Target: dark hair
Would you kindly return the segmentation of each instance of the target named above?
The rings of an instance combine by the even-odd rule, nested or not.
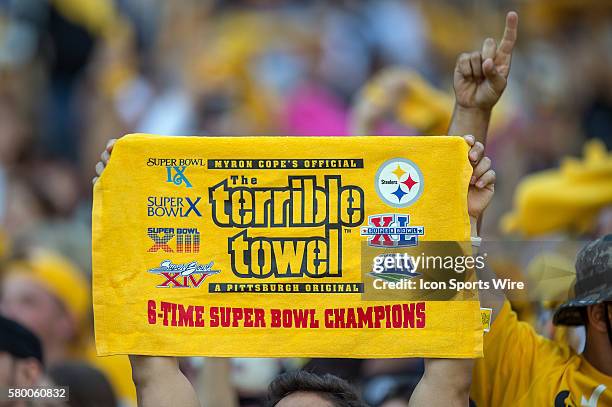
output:
[[[74,361],[67,361],[52,366],[49,370],[49,375],[51,379],[56,385],[69,387],[70,397],[68,404],[71,407],[114,407],[119,405],[116,396],[110,383],[102,372],[96,368],[84,362]]]
[[[331,402],[334,407],[369,407],[362,400],[355,388],[346,381],[336,376],[329,374],[321,375],[301,370],[281,374],[271,382],[268,389],[268,395],[266,406],[273,407],[284,398],[293,393],[300,392],[315,393],[325,400]]]

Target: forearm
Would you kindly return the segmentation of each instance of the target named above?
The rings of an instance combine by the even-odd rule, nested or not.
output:
[[[493,282],[497,277],[494,271],[490,269],[485,260],[484,267],[475,269],[478,280],[487,283],[488,288],[486,289],[479,290],[479,298],[481,307],[492,309],[491,324],[492,325],[503,306],[506,299],[504,291],[499,288],[495,288],[496,286]],[[484,256],[486,252],[486,243],[482,243],[480,248],[478,248],[478,255]]]
[[[132,367],[132,376],[136,388],[138,403],[138,407],[171,407],[175,406],[194,407],[201,407],[191,384],[179,369],[177,358],[167,357],[135,356],[131,354],[130,359]]]
[[[491,111],[489,110],[478,108],[467,108],[460,105],[456,104],[448,131],[448,135],[457,135],[461,136],[466,135],[473,135],[476,141],[480,141],[484,145],[486,145],[487,133],[490,120]]]
[[[425,371],[421,379],[415,389],[409,403],[409,407],[464,407],[468,406],[472,376],[472,372],[474,361],[471,359],[425,359]]]
[[[442,406],[460,406],[464,407],[468,405],[472,374],[473,360],[469,359],[425,359],[425,371],[414,392],[410,400],[409,407]],[[477,219],[470,216],[471,236],[477,237]]]
[[[492,309],[491,324],[492,324],[503,305],[506,298],[503,290],[495,288],[493,281],[496,277],[495,273],[488,267],[485,262],[485,267],[476,269],[476,277],[481,281],[488,282],[489,289],[483,290],[479,290],[479,298],[481,307]],[[478,236],[478,220],[470,216],[471,236],[476,237]],[[486,249],[486,245],[481,241],[481,247],[475,248],[474,256],[484,254]]]
[[[198,395],[203,402],[204,406],[209,406],[238,407],[238,397],[236,391],[232,385],[230,372],[231,367],[229,358],[205,358],[203,367],[200,372],[198,380]]]

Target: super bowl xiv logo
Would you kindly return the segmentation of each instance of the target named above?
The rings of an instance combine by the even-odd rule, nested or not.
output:
[[[196,261],[192,261],[187,263],[176,264],[169,260],[165,260],[161,262],[159,267],[153,268],[148,270],[149,273],[159,274],[165,278],[164,282],[156,287],[159,288],[198,288],[206,278],[212,275],[220,273],[220,270],[215,270],[212,268],[214,264],[212,261],[206,264],[201,264]]]
[[[243,278],[292,277],[340,277],[342,273],[342,228],[359,226],[364,220],[364,191],[355,185],[342,186],[340,175],[325,175],[322,183],[317,183],[317,176],[288,176],[287,185],[274,187],[235,186],[235,180],[227,179],[209,188],[209,199],[212,206],[212,219],[217,226],[225,228],[238,228],[246,229],[228,238],[228,252],[231,256],[231,267],[234,275]],[[249,237],[246,228],[266,228],[279,230],[279,236]],[[309,236],[292,237],[290,228],[312,228],[313,234]]]
[[[360,236],[369,236],[368,245],[375,247],[388,247],[390,248],[416,246],[418,243],[418,236],[424,235],[424,226],[409,226],[410,220],[409,215],[401,214],[380,214],[374,215],[368,217],[368,226],[361,228]]]
[[[147,166],[158,166],[165,167],[166,171],[166,182],[178,186],[184,185],[187,188],[192,188],[192,184],[185,173],[187,168],[191,166],[196,166],[205,167],[204,159],[198,158],[188,158],[184,159],[168,158],[148,158],[147,162]]]
[[[375,180],[376,191],[381,199],[390,206],[400,208],[407,207],[416,201],[422,193],[423,189],[423,176],[420,170],[412,161],[401,158],[396,158],[387,161],[380,166],[377,172]]]

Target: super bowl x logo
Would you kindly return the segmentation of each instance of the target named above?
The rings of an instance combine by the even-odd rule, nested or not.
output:
[[[409,160],[401,158],[396,158],[387,161],[380,166],[375,177],[375,183],[377,194],[387,205],[398,208],[406,207],[412,204],[421,196],[423,189],[423,176],[416,164]]]
[[[214,261],[204,264],[193,261],[186,263],[176,264],[169,260],[163,260],[158,267],[147,270],[150,273],[157,274],[165,278],[165,281],[157,286],[157,288],[198,288],[206,278],[212,275],[220,273],[220,270],[213,269]]]
[[[352,185],[342,185],[340,175],[325,175],[321,183],[316,176],[288,176],[287,185],[271,187],[233,186],[231,179],[226,179],[209,188],[209,200],[212,207],[212,220],[220,228],[244,229],[228,239],[228,252],[231,256],[231,268],[235,276],[242,278],[301,277],[321,278],[342,276],[342,239],[343,229],[361,225],[364,219],[364,191],[359,187]],[[276,237],[249,236],[247,232],[256,228],[285,229]],[[292,237],[286,233],[289,228],[305,228],[312,229],[313,234],[309,236]]]
[[[147,216],[152,217],[176,217],[183,218],[191,216],[201,217],[202,215],[198,206],[201,200],[201,197],[192,198],[186,197],[148,196],[147,201]]]
[[[425,230],[424,226],[409,226],[410,220],[410,216],[405,214],[380,214],[368,216],[368,226],[361,228],[360,232],[361,236],[368,236],[368,246],[388,248],[407,247],[418,245],[418,236],[423,236]]]
[[[171,228],[149,227],[147,230],[147,234],[154,244],[148,249],[148,253],[155,253],[161,251],[167,253],[199,253],[200,249],[200,231],[196,228]]]
[[[168,158],[147,158],[147,166],[156,166],[165,167],[166,171],[166,182],[178,186],[184,185],[187,188],[192,188],[193,185],[185,173],[188,167],[195,166],[205,167],[205,160],[200,158],[188,158],[184,159]]]

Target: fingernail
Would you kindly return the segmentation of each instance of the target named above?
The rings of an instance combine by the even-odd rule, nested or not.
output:
[[[474,152],[472,152],[471,154],[470,152],[470,156],[469,154],[471,160],[473,161],[476,160],[477,156],[478,155]]]
[[[484,187],[484,183],[482,181],[478,181],[476,185],[479,189],[480,188]]]

